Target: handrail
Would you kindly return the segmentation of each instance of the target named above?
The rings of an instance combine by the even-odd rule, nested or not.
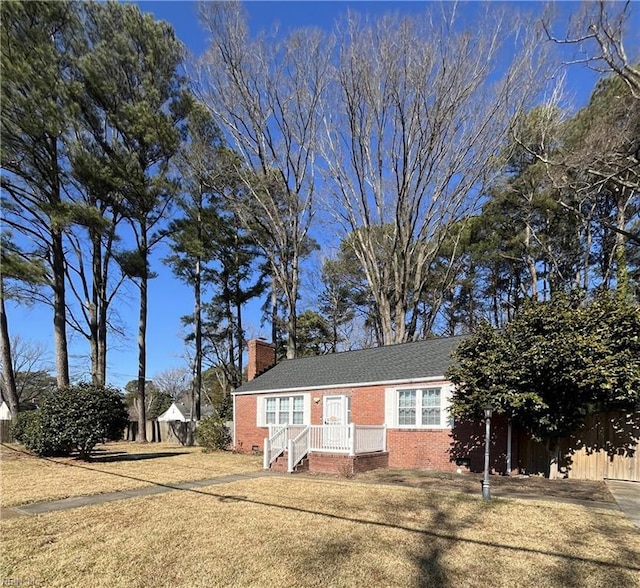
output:
[[[285,425],[279,428],[274,427],[274,431],[269,438],[265,438],[264,443],[264,454],[263,469],[269,469],[270,465],[285,451],[288,437],[287,432],[287,426]]]
[[[289,473],[293,472],[296,467],[308,453],[308,448],[309,426],[307,426],[294,438],[289,440],[288,447],[288,471]]]
[[[263,465],[264,469],[269,469],[272,463],[287,450],[288,471],[292,472],[296,466],[309,452],[316,451],[347,454],[353,456],[364,453],[386,451],[386,425],[356,425],[352,423],[346,425],[269,425],[270,437],[264,439],[264,457]]]
[[[264,447],[263,468],[268,470],[273,462],[288,449],[289,442],[292,436],[298,436],[308,427],[304,425],[269,425],[270,436],[264,439]]]

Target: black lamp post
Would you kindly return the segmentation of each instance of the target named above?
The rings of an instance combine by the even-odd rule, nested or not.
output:
[[[489,472],[490,452],[490,435],[491,419],[493,410],[492,405],[488,403],[484,407],[485,424],[486,428],[485,435],[485,451],[484,474],[482,485],[482,496],[484,500],[490,500],[490,494]]]

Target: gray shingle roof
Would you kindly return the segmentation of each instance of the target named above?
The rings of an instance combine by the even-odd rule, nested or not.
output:
[[[184,400],[180,401],[175,401],[174,403],[181,414],[186,418],[191,418],[191,401],[185,398]],[[212,414],[215,412],[214,408],[210,405],[205,403],[201,403],[201,417],[203,418]],[[195,414],[195,407],[194,412]]]
[[[309,388],[332,387],[382,382],[390,382],[442,377],[452,362],[451,354],[465,336],[456,336],[387,346],[283,361],[253,380],[244,384],[234,391],[239,394]]]

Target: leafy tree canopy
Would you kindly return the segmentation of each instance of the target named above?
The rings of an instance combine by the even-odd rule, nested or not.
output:
[[[577,295],[558,294],[549,303],[531,302],[502,332],[482,325],[473,336],[461,343],[456,353],[457,364],[450,369],[448,375],[456,385],[452,404],[454,416],[461,418],[473,418],[481,415],[483,405],[490,401],[496,412],[527,428],[539,439],[552,448],[559,439],[577,431],[587,414],[607,410],[635,410],[640,404],[640,308],[624,299],[604,292],[587,303]]]

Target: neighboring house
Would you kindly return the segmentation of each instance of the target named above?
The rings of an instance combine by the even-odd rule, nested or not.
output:
[[[11,412],[8,405],[4,400],[0,405],[0,420],[11,420]]]
[[[10,421],[12,417],[10,409],[6,401],[2,401],[0,405],[0,420],[5,421]],[[37,407],[34,403],[28,402],[20,403],[20,411],[23,412],[31,410],[35,410]]]
[[[194,409],[192,418],[191,404],[184,401],[174,401],[165,412],[158,416],[157,420],[161,422],[165,421],[170,422],[176,421],[185,422],[195,420],[195,409]],[[201,406],[201,418],[204,418],[214,413],[214,409],[211,405],[203,404]]]
[[[459,426],[455,432],[448,408],[453,386],[445,377],[452,353],[463,337],[450,337],[283,361],[273,366],[276,352],[271,344],[255,340],[249,342],[248,373],[249,381],[234,391],[234,443],[238,451],[265,451],[265,467],[278,467],[292,471],[300,461],[314,471],[361,471],[378,467],[422,468],[450,470],[469,466],[474,460],[475,469],[482,467],[483,423]],[[501,428],[494,440],[507,443]]]
[[[0,442],[5,443],[13,442],[14,441],[11,422],[12,416],[11,411],[6,401],[2,401],[0,405]],[[24,412],[37,409],[37,407],[33,402],[21,402],[19,406],[20,412]]]

